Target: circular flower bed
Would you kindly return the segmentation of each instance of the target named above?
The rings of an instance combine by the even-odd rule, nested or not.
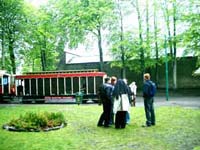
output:
[[[4,125],[3,126],[4,129],[11,131],[19,131],[32,132],[47,131],[59,129],[65,127],[67,124],[64,115],[60,112],[55,113],[51,112],[44,112],[40,113],[30,112],[24,115],[19,117],[18,119],[14,119],[12,120],[8,123]]]

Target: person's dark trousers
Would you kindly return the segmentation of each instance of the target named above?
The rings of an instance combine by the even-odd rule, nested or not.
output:
[[[148,126],[155,125],[155,119],[154,104],[153,106],[154,99],[152,98],[144,98],[144,106],[146,118],[146,125]]]
[[[110,117],[111,107],[111,103],[109,102],[103,102],[103,112],[100,117],[97,125],[99,126],[103,126],[104,125],[106,127],[110,126],[109,125]]]
[[[119,111],[116,113],[115,122],[115,128],[125,128],[126,124],[126,111]]]
[[[105,116],[105,113],[103,112],[100,117],[98,122],[97,126],[103,126],[103,125],[105,118],[104,120]]]
[[[114,124],[114,118],[113,107],[113,103],[111,103],[111,108],[110,115],[110,119],[109,123],[110,125]]]

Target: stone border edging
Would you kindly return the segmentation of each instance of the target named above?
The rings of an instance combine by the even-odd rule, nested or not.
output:
[[[13,126],[9,126],[6,124],[1,127],[4,129],[10,131],[25,132],[36,132],[45,131],[45,132],[53,130],[57,130],[63,128],[68,124],[65,123],[63,123],[59,126],[52,127],[50,128],[48,127],[40,130],[38,129],[25,129],[23,128],[17,129]]]

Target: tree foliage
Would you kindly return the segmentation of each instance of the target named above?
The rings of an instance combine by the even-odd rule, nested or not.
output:
[[[197,1],[190,0],[190,7],[191,11],[189,11],[189,13],[184,15],[183,20],[185,22],[189,25],[188,26],[187,30],[183,33],[184,40],[182,41],[185,43],[183,43],[186,47],[187,48],[185,53],[188,54],[186,53],[195,54],[193,55],[198,56],[198,61],[197,66],[200,66],[200,25],[199,27],[200,21],[200,7],[197,2]],[[191,9],[192,8],[194,9]]]
[[[19,47],[18,48],[19,45],[20,35],[23,30],[24,17],[23,8],[23,1],[21,0],[16,1],[14,0],[0,0],[0,29],[1,37],[0,35],[1,42],[0,40],[1,46],[1,67],[2,69],[6,69],[10,72],[15,73],[16,71],[17,64],[16,63],[16,54],[18,53]]]
[[[106,30],[107,26],[112,19],[112,8],[113,4],[112,1],[101,0],[95,1],[97,0],[83,0],[79,1],[62,1],[58,2],[59,7],[59,11],[63,13],[60,19],[60,20],[64,25],[66,32],[67,41],[69,48],[75,48],[81,43],[85,43],[86,36],[90,35],[88,34],[93,34],[93,36],[97,39],[93,39],[98,42],[97,43],[99,49],[100,65],[100,70],[103,70],[103,50],[102,45],[103,35],[102,30]]]
[[[158,67],[160,61],[164,56],[164,35],[168,35],[168,46],[171,56],[175,60],[180,48],[186,47],[188,53],[193,53],[199,57],[200,47],[199,43],[200,39],[199,16],[199,6],[196,0],[171,0],[151,1],[127,0],[128,1],[117,0],[49,0],[48,3],[37,8],[28,3],[26,3],[22,0],[0,0],[0,31],[1,69],[6,69],[14,73],[22,67],[24,71],[55,70],[59,64],[61,59],[65,56],[64,49],[70,49],[77,48],[80,44],[87,45],[87,36],[92,35],[92,42],[98,47],[100,64],[100,70],[103,70],[104,54],[106,48],[110,50],[115,61],[112,65],[121,67],[122,69],[127,68],[143,73],[156,65]],[[126,29],[126,17],[131,14],[135,14],[135,17],[128,21],[132,25],[131,29]],[[133,59],[137,59],[137,63],[130,63]],[[184,22],[185,26],[181,26]],[[179,44],[182,40],[182,45]]]

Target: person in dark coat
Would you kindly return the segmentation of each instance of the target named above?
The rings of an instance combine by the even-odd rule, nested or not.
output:
[[[101,86],[101,90],[100,90],[101,92],[99,93],[101,101],[103,105],[103,112],[100,117],[98,122],[97,126],[100,126],[109,127],[110,120],[111,108],[112,104],[111,106],[112,101],[111,103],[111,98],[113,87],[112,87],[110,78],[105,78],[105,83]]]
[[[128,92],[129,94],[128,89],[126,83],[122,80],[124,79],[118,79],[116,84],[115,85],[113,92],[113,96],[112,94],[114,100],[116,101],[120,101],[119,100],[122,96],[123,94],[127,95],[128,98]],[[127,109],[125,110],[120,106],[119,106],[119,110],[117,110],[115,118],[115,128],[125,128],[126,124],[126,117]],[[123,103],[123,99],[120,103],[119,105],[122,105],[121,103]],[[129,101],[128,99],[128,103],[129,105]]]
[[[144,127],[149,127],[153,125],[155,125],[155,119],[154,104],[153,106],[154,101],[154,97],[149,95],[149,91],[151,87],[152,81],[150,79],[150,75],[149,73],[145,73],[144,76],[143,92],[144,104],[145,113],[146,117],[146,124],[141,126]]]
[[[113,105],[114,101],[112,97],[112,99],[111,103],[112,101],[111,106],[111,110],[110,121],[110,125],[114,124],[114,118]],[[114,76],[112,76],[111,79],[111,83],[113,90],[112,88],[112,92],[113,92],[115,84],[116,84],[117,80],[118,79]]]
[[[132,94],[131,89],[128,85],[128,83],[127,79],[123,79],[123,80],[125,83],[127,87],[128,95],[130,106],[131,104],[131,96]],[[126,124],[130,124],[130,111],[127,111],[126,116]]]

